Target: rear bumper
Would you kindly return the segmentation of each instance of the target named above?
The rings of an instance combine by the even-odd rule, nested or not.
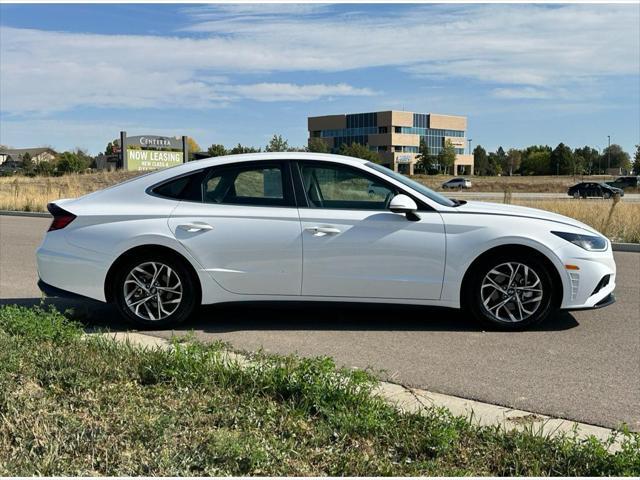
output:
[[[40,278],[37,284],[39,289],[48,297],[52,297],[74,299],[82,299],[86,300],[91,298],[65,290],[59,288],[46,283]]]

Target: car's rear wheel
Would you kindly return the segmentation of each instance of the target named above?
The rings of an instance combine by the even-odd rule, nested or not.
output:
[[[553,279],[545,263],[530,255],[512,253],[505,255],[493,255],[483,261],[474,269],[469,286],[471,290],[467,300],[467,306],[476,318],[486,325],[505,330],[520,330],[544,321],[555,309]]]
[[[161,256],[156,254],[129,259],[121,265],[115,278],[115,304],[122,315],[131,322],[142,327],[162,327],[179,324],[185,320],[193,313],[197,306],[196,289],[192,278],[184,263],[174,258]]]

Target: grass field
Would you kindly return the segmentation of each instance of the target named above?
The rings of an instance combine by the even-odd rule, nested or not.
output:
[[[0,307],[0,476],[64,475],[171,476],[228,475],[325,475],[329,476],[394,475],[495,475],[612,476],[640,474],[640,434],[622,433],[622,449],[612,454],[596,439],[579,440],[568,436],[549,438],[530,431],[506,432],[496,427],[478,427],[443,410],[427,409],[423,415],[401,413],[372,393],[377,381],[367,372],[339,370],[329,358],[308,359],[254,354],[251,364],[242,366],[226,359],[224,345],[175,344],[175,350],[144,350],[103,338],[84,338],[80,327],[54,311],[8,306]]]
[[[0,210],[46,211],[46,205],[49,201],[60,198],[73,198],[117,183],[136,175],[136,173],[119,171],[56,177],[0,177]],[[575,218],[597,229],[616,241],[640,243],[640,203],[628,203],[623,200],[611,211],[612,201],[594,201],[574,200],[568,199],[545,201],[513,201],[519,204],[548,210]],[[504,191],[507,186],[513,192],[545,192],[566,191],[566,187],[574,182],[573,177],[473,177],[474,187],[471,191]],[[437,189],[444,180],[452,177],[436,176],[415,176],[420,181]]]
[[[472,181],[472,188],[466,191],[475,192],[503,192],[507,189],[514,192],[566,193],[570,186],[583,181],[592,181],[597,182],[614,180],[617,177],[607,176],[601,176],[499,176],[501,177],[493,176],[486,177],[474,176],[465,176]],[[412,178],[437,191],[443,191],[441,185],[446,181],[455,177],[440,175],[416,175],[410,178]],[[628,190],[628,193],[640,193],[640,189]]]

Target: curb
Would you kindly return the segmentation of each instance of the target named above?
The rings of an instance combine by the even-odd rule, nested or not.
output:
[[[0,216],[15,216],[34,217],[47,218],[51,218],[51,214],[47,212],[36,212],[18,211],[4,210],[0,210]]]
[[[47,218],[51,218],[50,214],[46,212],[34,212],[14,211],[10,211],[0,210],[0,216],[21,216],[28,217]],[[640,253],[640,244],[630,243],[617,243],[611,242],[613,251],[625,252],[629,252]]]
[[[634,252],[639,253],[640,251],[640,244],[632,243],[613,243],[612,241],[612,249],[613,251],[624,252]]]
[[[550,416],[462,398],[408,387],[390,382],[379,381],[379,385],[374,391],[374,395],[378,395],[402,412],[417,413],[428,408],[445,408],[454,416],[466,418],[471,423],[481,426],[498,426],[507,431],[518,430],[528,430],[541,435],[552,437],[564,434],[575,435],[582,440],[594,437],[605,445],[608,450],[613,453],[621,449],[621,443],[618,437],[611,444],[607,444],[608,439],[618,431],[598,426]],[[115,341],[143,348],[155,348],[170,350],[174,347],[164,338],[133,332],[88,333],[84,335],[109,338]],[[234,362],[242,366],[250,363],[246,356],[233,352],[226,352],[225,361]]]

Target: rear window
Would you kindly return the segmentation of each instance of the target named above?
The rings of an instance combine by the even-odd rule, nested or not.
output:
[[[179,200],[184,200],[200,202],[202,201],[202,192],[201,185],[203,174],[202,170],[194,173],[176,178],[165,182],[153,188],[152,193],[160,197]]]

